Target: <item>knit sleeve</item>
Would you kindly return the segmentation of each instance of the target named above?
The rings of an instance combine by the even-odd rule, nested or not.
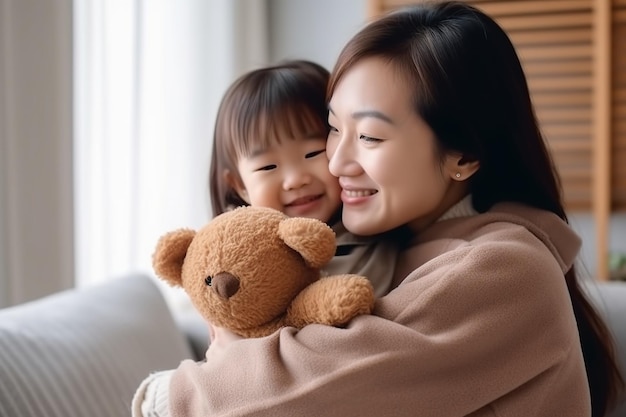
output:
[[[153,373],[144,379],[135,393],[132,402],[132,417],[169,417],[169,388],[172,370]]]

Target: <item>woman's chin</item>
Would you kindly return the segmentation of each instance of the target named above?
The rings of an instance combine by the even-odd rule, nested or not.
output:
[[[350,232],[357,235],[364,236],[368,236],[375,235],[381,232],[378,222],[372,219],[367,216],[362,214],[353,216],[346,216],[346,213],[344,211],[343,221],[344,227]]]

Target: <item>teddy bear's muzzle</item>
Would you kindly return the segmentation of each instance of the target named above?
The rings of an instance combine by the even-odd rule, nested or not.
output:
[[[235,276],[227,272],[221,272],[212,277],[211,282],[211,286],[216,293],[221,297],[227,299],[231,297],[236,294],[239,289],[240,283],[239,279]]]

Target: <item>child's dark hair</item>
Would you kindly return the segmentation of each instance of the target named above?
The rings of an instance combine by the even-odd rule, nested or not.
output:
[[[326,137],[328,133],[326,90],[330,72],[318,64],[304,60],[289,60],[270,66],[251,71],[238,78],[227,90],[220,104],[215,125],[209,180],[210,196],[213,216],[217,216],[233,207],[247,205],[226,180],[227,173],[238,177],[237,164],[239,157],[249,155],[251,151],[269,146],[286,138]]]

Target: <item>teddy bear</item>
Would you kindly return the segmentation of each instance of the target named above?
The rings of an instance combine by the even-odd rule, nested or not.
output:
[[[153,257],[153,267],[158,277],[175,287],[183,288],[202,317],[209,322],[229,329],[242,337],[260,337],[268,335],[285,326],[301,328],[309,324],[316,323],[340,327],[345,325],[357,315],[371,313],[375,302],[373,287],[367,277],[351,274],[324,276],[321,268],[333,257],[336,249],[335,233],[327,224],[317,219],[288,216],[278,210],[261,207],[243,206],[218,215],[197,231],[190,229],[178,229],[165,234],[158,241]]]

